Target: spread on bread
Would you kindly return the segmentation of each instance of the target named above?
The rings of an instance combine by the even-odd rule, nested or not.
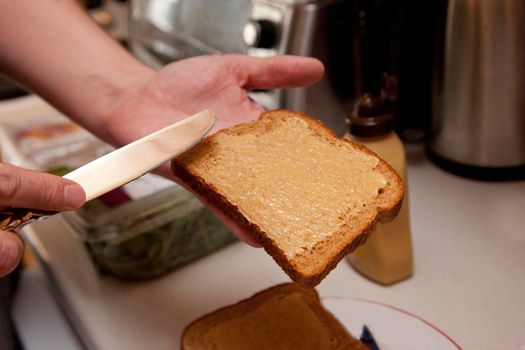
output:
[[[339,138],[319,122],[305,115],[285,110],[266,112],[258,120],[223,130],[207,138],[173,162],[172,170],[197,193],[236,222],[257,241],[261,244],[294,281],[306,287],[314,287],[348,253],[364,241],[378,220],[389,220],[397,214],[403,195],[403,183],[391,167],[366,148],[345,139]]]
[[[366,350],[365,345],[351,335],[337,319],[321,304],[317,292],[313,289],[303,289],[292,283],[272,287],[236,304],[225,307],[198,319],[186,327],[182,336],[182,349],[187,350],[209,349],[224,350],[250,349],[254,350],[265,349],[299,349]]]

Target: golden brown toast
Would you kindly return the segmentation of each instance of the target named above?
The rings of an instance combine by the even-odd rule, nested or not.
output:
[[[330,312],[323,307],[315,289],[304,289],[292,283],[276,286],[261,292],[241,302],[218,310],[202,317],[191,323],[184,331],[182,337],[182,350],[203,350],[207,349],[222,350],[239,350],[243,349],[260,350],[290,349],[313,350],[367,350],[367,347],[349,333]]]
[[[285,110],[265,112],[255,121],[222,130],[206,138],[172,163],[172,170],[184,183],[235,222],[266,250],[293,280],[304,287],[312,287],[318,284],[342,258],[364,242],[378,221],[389,221],[397,215],[402,201],[404,189],[402,181],[392,168],[375,154],[361,145],[336,136],[321,123],[303,114]]]

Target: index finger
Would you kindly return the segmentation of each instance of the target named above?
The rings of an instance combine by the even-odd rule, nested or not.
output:
[[[324,71],[324,66],[320,61],[314,58],[295,56],[277,56],[264,58],[260,58],[245,56],[239,56],[234,61],[238,60],[237,64],[239,64],[238,71],[240,74],[242,87],[247,89],[262,88],[270,88],[299,87],[311,85],[317,82],[323,77]]]

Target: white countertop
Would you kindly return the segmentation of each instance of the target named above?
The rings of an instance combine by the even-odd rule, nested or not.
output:
[[[389,287],[382,287],[360,276],[343,260],[317,288],[322,296],[357,297],[386,303],[414,313],[438,327],[465,349],[523,349],[525,343],[525,181],[498,183],[481,182],[460,178],[440,170],[425,159],[420,148],[409,149],[408,165],[409,193],[415,259],[415,275],[410,279]],[[95,349],[173,349],[178,347],[181,332],[186,324],[205,313],[247,297],[263,289],[288,280],[286,276],[264,251],[237,243],[154,281],[133,283],[98,277],[81,244],[67,232],[67,228],[59,217],[31,225],[25,233],[44,255],[61,292],[60,299],[86,346]],[[42,275],[29,269],[23,278],[18,300],[15,305],[15,319],[24,343],[35,343],[32,329],[39,328],[41,336],[56,337],[57,322],[32,322],[27,311]]]

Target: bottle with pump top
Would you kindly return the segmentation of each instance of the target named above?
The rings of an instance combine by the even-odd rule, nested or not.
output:
[[[350,126],[349,133],[345,136],[351,140],[362,144],[373,151],[390,164],[403,179],[405,186],[405,194],[402,206],[397,218],[391,222],[384,224],[378,224],[366,242],[346,258],[352,267],[366,277],[384,285],[390,285],[410,277],[413,273],[413,261],[407,190],[405,154],[403,144],[394,131],[394,111],[393,100],[384,97],[379,97],[369,94],[365,94],[356,102],[356,107],[349,117]]]

